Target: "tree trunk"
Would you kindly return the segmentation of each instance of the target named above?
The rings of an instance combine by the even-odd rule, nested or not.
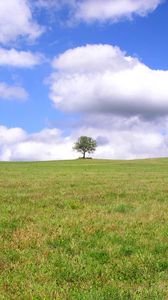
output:
[[[83,159],[85,159],[85,156],[86,152],[84,150],[83,155]]]

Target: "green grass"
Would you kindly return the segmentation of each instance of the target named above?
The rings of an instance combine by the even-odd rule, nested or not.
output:
[[[137,299],[155,300],[168,299],[168,159],[155,159],[150,160],[129,161],[85,160],[30,163],[0,163],[0,299],[9,300],[15,299],[32,300],[54,299],[59,300],[104,300]]]

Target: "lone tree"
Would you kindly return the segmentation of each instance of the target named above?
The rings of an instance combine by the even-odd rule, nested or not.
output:
[[[73,148],[75,150],[82,153],[83,155],[84,160],[86,156],[87,151],[89,153],[93,153],[96,149],[97,145],[96,140],[95,140],[90,137],[85,136],[81,136],[75,144]]]

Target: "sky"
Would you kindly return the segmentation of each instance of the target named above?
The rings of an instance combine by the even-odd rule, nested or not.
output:
[[[96,139],[98,147],[92,157],[103,159],[128,159],[162,157],[168,156],[168,1],[163,0],[18,0],[0,0],[0,161],[24,161],[70,159],[78,158],[79,154],[72,149],[75,142],[82,134]]]

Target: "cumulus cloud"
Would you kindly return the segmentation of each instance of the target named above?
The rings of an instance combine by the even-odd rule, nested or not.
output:
[[[114,1],[108,0],[85,0],[81,1],[76,1],[76,18],[87,22],[97,21],[101,21],[103,22],[107,20],[116,21],[120,20],[122,18],[132,18],[135,14],[140,16],[144,16],[151,12],[155,10],[160,3],[164,1],[160,0],[147,0],[149,1],[143,0],[112,0]]]
[[[37,65],[41,64],[44,60],[44,56],[41,54],[37,53],[33,54],[32,52],[28,51],[17,51],[16,49],[12,49],[8,50],[9,49],[0,48],[0,66],[9,66],[23,68],[30,68],[36,65]]]
[[[43,28],[38,25],[33,19],[32,12],[30,8],[29,1],[25,0],[6,0],[4,1],[0,1],[0,43],[5,44],[16,40],[17,38],[24,37],[28,38],[30,40],[34,40],[42,34],[43,30]]]
[[[20,128],[8,128],[4,126],[0,126],[0,160],[7,161],[19,161],[42,160],[50,160],[59,159],[74,158],[75,154],[72,150],[72,142],[69,137],[63,137],[61,132],[57,129],[45,129],[40,132],[32,134],[29,134]]]
[[[145,118],[151,118],[163,115],[168,114],[168,71],[156,70],[151,69],[142,63],[136,58],[128,56],[116,46],[101,45],[89,45],[69,50],[54,59],[53,64],[54,71],[50,79],[50,96],[56,107],[67,112],[96,113],[114,114],[131,116],[132,115],[138,115]]]
[[[24,88],[17,86],[12,86],[5,84],[7,83],[0,82],[0,100],[18,100],[23,101],[27,99],[28,97],[28,95]]]

